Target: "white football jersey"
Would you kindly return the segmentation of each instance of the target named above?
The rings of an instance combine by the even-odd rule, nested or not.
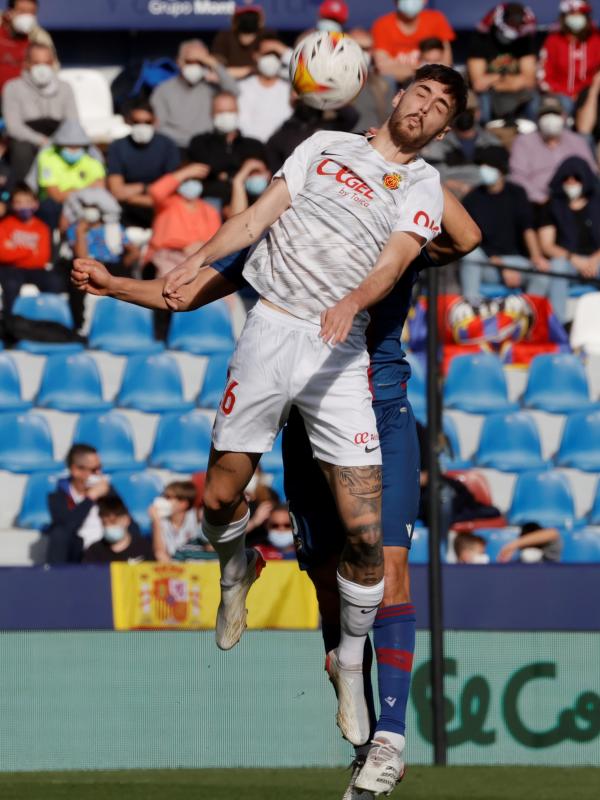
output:
[[[275,177],[285,179],[293,204],[272,226],[248,257],[243,275],[260,295],[300,318],[319,324],[320,314],[358,286],[373,268],[382,250],[393,232],[413,232],[427,243],[439,233],[443,208],[443,196],[438,172],[420,157],[405,166],[388,162],[376,151],[365,137],[355,134],[323,131],[315,134],[296,148]],[[368,313],[362,312],[355,322],[355,327],[362,330],[368,322]]]

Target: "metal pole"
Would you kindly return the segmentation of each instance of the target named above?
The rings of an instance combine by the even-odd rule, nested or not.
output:
[[[443,673],[444,653],[442,599],[442,574],[440,550],[441,541],[439,447],[440,443],[441,407],[438,377],[438,330],[437,317],[438,295],[438,270],[430,267],[427,271],[428,304],[427,389],[428,415],[428,434],[427,438],[429,555],[429,585],[431,674],[432,728],[435,765],[446,766],[446,734],[444,712]]]

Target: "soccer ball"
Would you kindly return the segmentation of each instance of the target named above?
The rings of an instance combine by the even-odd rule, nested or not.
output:
[[[293,53],[290,64],[290,78],[295,91],[303,102],[312,107],[323,110],[339,108],[349,103],[359,94],[367,78],[367,64],[362,50],[356,41],[342,33],[325,31],[310,34],[297,45]]]

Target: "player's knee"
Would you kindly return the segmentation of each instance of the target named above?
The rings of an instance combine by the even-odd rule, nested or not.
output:
[[[207,485],[203,498],[203,505],[205,510],[209,513],[215,513],[224,512],[231,509],[235,509],[239,504],[242,498],[242,493],[234,487],[221,485],[215,483]]]
[[[396,605],[410,602],[410,584],[408,564],[408,550],[402,547],[384,548],[384,559],[385,567],[384,574],[385,580],[383,601],[382,606]]]
[[[349,528],[343,560],[354,567],[359,568],[372,568],[383,575],[383,549],[381,531],[379,523],[374,522],[365,524],[355,525]]]

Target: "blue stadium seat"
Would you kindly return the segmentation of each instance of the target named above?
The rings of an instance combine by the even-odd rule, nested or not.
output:
[[[102,396],[102,380],[95,361],[88,353],[77,353],[73,354],[57,354],[48,357],[44,368],[39,392],[36,402],[38,406],[68,412],[99,412],[112,408],[112,403],[105,401]]]
[[[561,561],[567,563],[600,563],[600,531],[596,529],[583,528],[583,529],[572,531],[568,535],[563,537],[563,548],[561,556]]]
[[[596,485],[595,497],[591,508],[588,514],[587,520],[590,525],[595,525],[600,526],[600,479]]]
[[[219,353],[231,353],[234,346],[234,340],[229,311],[225,300],[221,300],[191,312],[174,314],[171,321],[168,338],[168,345],[169,349],[181,350],[200,355],[213,355]]]
[[[0,412],[17,412],[26,410],[32,407],[32,403],[22,399],[20,377],[16,366],[12,358],[7,353],[0,353]]]
[[[443,415],[443,431],[448,443],[451,453],[443,452],[440,458],[441,467],[443,471],[469,469],[472,465],[472,460],[461,458],[461,450],[457,427],[453,418],[449,415]]]
[[[212,426],[210,420],[201,411],[193,411],[182,415],[170,414],[163,416],[159,423],[150,462],[154,467],[167,469],[177,472],[187,473],[206,470],[211,444],[211,434]]]
[[[282,435],[280,433],[275,440],[271,451],[263,454],[260,460],[260,465],[263,471],[272,474],[283,473],[282,446]]]
[[[585,412],[585,411],[573,413],[567,418],[563,432],[560,447],[556,457],[556,463],[560,466],[569,467],[590,472],[600,472],[600,410]]]
[[[15,414],[8,413],[0,415],[0,469],[16,473],[52,472],[60,470],[63,466],[54,460],[53,449],[53,443],[48,422],[42,415],[34,412]]]
[[[505,527],[503,528],[489,528],[477,529],[473,532],[486,540],[486,553],[489,555],[490,563],[496,562],[501,549],[508,543],[518,537],[519,531],[514,528]],[[519,556],[516,551],[510,561],[519,561]]]
[[[407,386],[408,397],[416,419],[420,422],[425,425],[427,421],[426,379],[426,372],[420,359],[411,353],[407,353],[407,359],[411,368],[411,377]]]
[[[49,494],[55,490],[60,473],[39,473],[32,475],[28,478],[20,511],[16,522],[19,527],[41,530],[50,523],[50,516],[47,499]]]
[[[285,502],[286,498],[284,487],[284,476],[282,471],[273,475],[273,479],[270,488],[276,492],[279,497],[281,502]]]
[[[134,473],[116,473],[112,476],[111,483],[114,489],[120,496],[124,502],[130,514],[135,520],[143,534],[147,535],[151,533],[151,521],[147,510],[156,497],[163,493],[163,483],[158,475],[148,472],[136,472]]]
[[[530,367],[527,386],[523,399],[524,406],[554,413],[568,413],[598,407],[590,399],[588,382],[583,364],[577,356],[567,353],[539,355],[532,360]]]
[[[518,405],[509,401],[506,380],[499,358],[491,354],[467,354],[455,356],[451,361],[444,388],[444,407],[477,414],[486,414],[496,412],[518,410]]]
[[[544,527],[571,527],[576,523],[575,506],[570,484],[565,475],[557,471],[537,472],[533,471],[521,474],[517,479],[508,518],[513,525],[522,525],[529,522],[535,522]]]
[[[74,325],[72,316],[68,302],[62,295],[49,293],[41,293],[35,296],[28,296],[20,295],[16,300],[13,306],[12,314],[24,317],[33,321],[54,322],[73,330]],[[17,343],[16,349],[40,355],[49,355],[55,353],[70,353],[83,351],[83,345],[79,343],[52,343],[29,340],[22,340]]]
[[[154,339],[153,314],[151,310],[126,303],[107,297],[103,297],[95,304],[89,338],[89,346],[94,349],[103,350],[118,355],[127,355],[155,353],[164,350],[164,345]]]
[[[228,368],[231,356],[231,353],[213,355],[209,358],[201,390],[198,399],[198,406],[202,408],[211,409],[217,409],[222,399],[225,388]]]
[[[93,413],[80,415],[74,436],[73,442],[87,444],[96,448],[100,455],[104,472],[109,473],[119,471],[138,471],[144,469],[145,463],[135,461],[133,432],[130,422],[124,415],[114,410],[99,414]]]
[[[119,406],[150,413],[181,412],[191,410],[195,403],[184,400],[182,378],[179,366],[174,357],[165,353],[133,356],[129,358],[123,377],[120,391],[116,403]]]
[[[414,529],[411,542],[410,557],[411,564],[429,564],[429,533],[428,528],[422,526],[418,522]]]
[[[475,459],[478,466],[509,472],[522,472],[526,470],[545,469],[548,465],[542,460],[539,432],[533,420],[525,411],[504,414],[500,413],[490,415],[484,419],[480,440]]]

